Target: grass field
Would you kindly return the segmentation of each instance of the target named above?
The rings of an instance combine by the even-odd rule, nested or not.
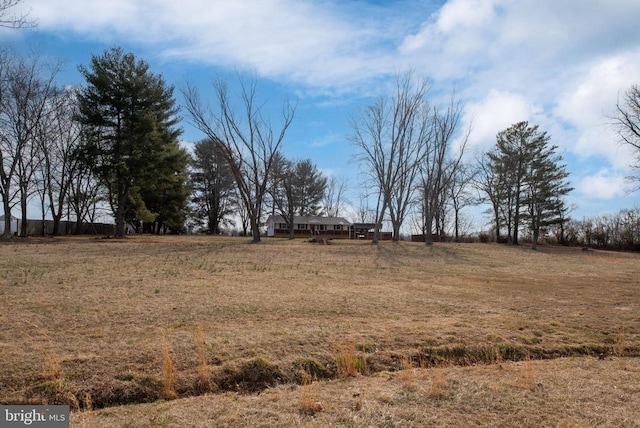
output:
[[[300,240],[268,240],[260,246],[235,238],[137,236],[121,240],[74,238],[16,240],[0,244],[0,403],[59,403],[73,406],[72,426],[413,426],[481,425],[486,426],[640,426],[640,255],[543,246],[538,251],[490,244],[400,244],[334,241],[333,245],[313,245]]]

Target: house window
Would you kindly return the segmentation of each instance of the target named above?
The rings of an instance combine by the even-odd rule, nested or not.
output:
[[[300,230],[307,230],[308,228],[308,224],[298,224],[297,227]]]
[[[326,225],[322,224],[320,225],[319,226],[319,230],[321,231],[325,231],[326,229]]]
[[[334,230],[343,230],[343,225],[334,225]]]
[[[287,229],[287,227],[286,223],[279,223],[278,226],[279,229]]]

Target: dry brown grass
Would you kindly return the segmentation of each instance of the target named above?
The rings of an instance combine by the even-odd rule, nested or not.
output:
[[[521,387],[525,389],[533,390],[536,386],[536,375],[534,365],[528,356],[525,361],[521,363]]]
[[[55,347],[47,332],[42,328],[33,323],[28,323],[30,330],[38,332],[43,339],[39,340],[34,339],[34,337],[28,333],[24,334],[33,341],[39,349],[42,355],[43,361],[43,367],[42,376],[48,380],[56,380],[61,378],[63,373],[62,372],[61,360]]]
[[[197,390],[200,392],[209,392],[214,390],[213,385],[211,381],[209,368],[207,360],[207,356],[204,332],[202,323],[196,323],[194,326],[194,340],[198,364],[198,370]]]
[[[95,428],[96,424],[93,413],[93,406],[90,394],[85,394],[83,401],[83,409],[77,414],[76,421],[76,426],[86,428]]]
[[[162,339],[162,351],[163,373],[163,391],[165,399],[169,400],[173,400],[178,397],[176,392],[174,388],[174,374],[173,363],[170,354],[168,342],[166,335],[163,334]]]
[[[303,414],[312,416],[323,410],[323,406],[317,397],[317,389],[314,383],[313,378],[310,374],[306,373],[302,379],[301,392],[301,396],[299,408],[300,412]]]
[[[434,397],[444,397],[449,386],[449,384],[446,373],[445,369],[442,367],[436,367],[431,370],[431,382],[429,390],[429,396]]]
[[[635,359],[640,353],[640,295],[638,288],[640,255],[544,247],[540,251],[496,245],[468,244],[437,244],[432,247],[410,243],[372,245],[368,243],[335,241],[329,246],[314,246],[299,240],[268,240],[264,245],[247,245],[245,240],[227,238],[142,236],[118,240],[79,238],[18,240],[0,244],[0,356],[0,402],[51,401],[49,394],[65,399],[90,393],[97,421],[114,410],[101,407],[156,400],[163,397],[163,376],[158,369],[166,362],[157,342],[159,328],[170,338],[174,392],[182,397],[204,392],[195,387],[206,377],[221,389],[216,399],[227,400],[225,391],[255,391],[272,385],[294,382],[300,364],[313,370],[319,379],[337,377],[341,352],[368,374],[337,381],[314,382],[325,410],[313,416],[327,422],[335,415],[324,394],[340,396],[342,388],[366,390],[367,401],[361,399],[359,415],[372,415],[384,407],[389,420],[402,421],[422,392],[429,398],[430,374],[422,377],[419,366],[488,364],[497,375],[484,383],[490,393],[531,394],[549,390],[543,378],[548,371],[539,359],[582,355],[582,366],[590,366],[592,359],[620,375],[617,392],[633,390],[623,373],[637,380]],[[382,408],[364,384],[378,382],[377,372],[403,370],[402,355],[406,355],[411,389],[401,377],[397,379],[408,402],[380,393]],[[445,366],[447,384],[442,402],[456,401],[459,375],[469,368]],[[521,385],[526,354],[531,356],[536,388],[513,391],[510,385]],[[533,413],[518,397],[502,404],[515,414]],[[224,426],[227,416],[243,419],[248,408],[233,407],[217,420]],[[585,412],[580,401],[565,402],[574,416]],[[297,391],[292,412],[306,424]],[[264,407],[287,413],[284,398]],[[351,413],[356,405],[351,390],[343,404]],[[43,349],[55,357],[50,369],[43,363]],[[56,389],[43,371],[58,374]],[[611,357],[626,364],[609,368]],[[25,320],[37,326],[25,333]],[[456,412],[464,424],[467,409]],[[141,409],[174,409],[178,407],[141,407]],[[139,415],[141,424],[153,415]],[[190,400],[175,400],[189,408]],[[285,398],[288,390],[275,388]],[[582,373],[579,363],[570,369]]]
[[[105,409],[94,412],[97,427],[119,427],[154,428],[158,426],[193,428],[208,426],[249,427],[318,427],[339,426],[362,427],[462,427],[471,426],[494,427],[637,427],[640,413],[640,360],[627,358],[627,370],[621,370],[615,361],[580,357],[536,362],[544,365],[544,370],[537,371],[537,382],[542,385],[532,390],[520,388],[521,366],[507,361],[502,369],[492,366],[446,367],[447,386],[440,395],[431,395],[431,369],[418,369],[417,377],[424,377],[428,381],[416,382],[414,391],[407,391],[402,380],[390,372],[314,383],[312,403],[320,402],[323,410],[310,415],[300,411],[300,389],[283,385],[264,391],[259,395],[216,394],[157,403]],[[74,423],[81,415],[73,414],[71,426],[81,426]]]
[[[335,354],[335,359],[336,371],[338,378],[353,377],[366,372],[366,360],[364,356],[357,351],[355,343],[350,340],[344,341],[346,342],[334,344]]]

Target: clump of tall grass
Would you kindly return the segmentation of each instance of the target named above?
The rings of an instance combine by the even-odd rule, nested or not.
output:
[[[90,394],[86,393],[82,401],[83,409],[80,414],[81,416],[81,426],[85,428],[92,428],[96,427],[93,412],[93,402]]]
[[[339,378],[353,377],[366,372],[366,357],[358,352],[354,343],[352,342],[343,342],[345,343],[334,344],[335,354],[336,373]]]
[[[398,375],[404,386],[408,390],[412,390],[415,388],[414,381],[414,367],[412,357],[411,355],[403,354],[400,359],[400,368],[401,370]]]
[[[305,372],[302,376],[301,397],[299,407],[299,411],[303,414],[312,416],[324,409],[324,408],[321,402],[317,400],[317,393],[313,382],[313,378],[310,374]]]
[[[177,394],[174,387],[174,376],[173,365],[170,354],[168,342],[165,334],[163,334],[162,339],[162,353],[163,375],[163,390],[165,399],[169,400],[173,400],[177,398]]]
[[[624,325],[616,335],[615,340],[613,347],[612,352],[614,356],[618,357],[617,362],[620,368],[626,368],[625,360],[621,357],[625,357],[626,347],[626,337]]]
[[[533,363],[528,355],[522,364],[521,377],[521,386],[523,389],[527,389],[531,390],[535,389],[536,383],[536,376],[534,368]]]
[[[626,340],[625,329],[626,328],[622,327],[615,337],[615,342],[613,343],[613,347],[612,352],[614,356],[619,357],[623,357],[625,354],[626,344]]]
[[[444,397],[449,386],[449,382],[443,367],[434,367],[431,371],[432,374],[431,379],[431,383],[429,391],[429,395],[432,397],[439,398]]]
[[[42,341],[36,339],[26,332],[26,334],[39,349],[43,356],[43,369],[42,376],[47,379],[52,380],[56,380],[61,378],[63,373],[61,363],[61,359],[55,348],[51,339],[46,331],[42,328],[31,322],[28,322],[30,326],[45,337],[49,346],[47,347],[42,346]]]
[[[196,323],[194,326],[194,341],[196,350],[196,354],[198,362],[198,380],[197,389],[201,391],[208,392],[213,390],[213,386],[210,377],[206,353],[206,346],[203,327],[202,323]]]

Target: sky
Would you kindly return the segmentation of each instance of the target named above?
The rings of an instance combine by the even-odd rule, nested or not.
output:
[[[411,71],[430,80],[430,96],[434,105],[447,102],[453,91],[463,104],[464,128],[470,126],[469,157],[488,151],[495,143],[497,133],[522,120],[545,130],[564,158],[574,189],[567,202],[574,207],[572,218],[594,216],[640,206],[640,193],[631,193],[625,180],[635,153],[621,143],[611,122],[617,103],[632,84],[640,84],[640,32],[636,23],[640,12],[639,0],[180,0],[23,0],[14,12],[28,11],[38,25],[32,29],[0,30],[0,42],[21,51],[36,51],[66,64],[58,79],[65,85],[84,84],[77,67],[117,45],[149,63],[152,71],[163,75],[167,83],[175,86],[177,103],[182,103],[180,89],[188,81],[196,84],[203,98],[214,99],[210,81],[221,76],[233,86],[238,74],[251,73],[258,79],[258,95],[270,108],[272,123],[277,127],[283,101],[297,102],[296,116],[284,142],[284,154],[293,159],[310,159],[326,174],[347,178],[350,188],[350,201],[357,205],[363,175],[354,159],[354,149],[349,141],[350,121],[354,113],[390,93],[396,74]],[[182,137],[186,146],[204,137],[185,120]]]

